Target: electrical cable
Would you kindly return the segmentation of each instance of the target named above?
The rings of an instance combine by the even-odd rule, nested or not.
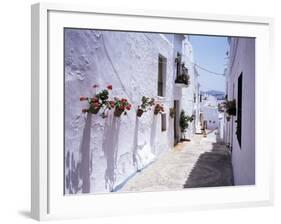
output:
[[[223,73],[218,73],[207,69],[195,63],[193,63],[194,65],[200,69],[210,73],[212,74],[225,76],[225,74]]]

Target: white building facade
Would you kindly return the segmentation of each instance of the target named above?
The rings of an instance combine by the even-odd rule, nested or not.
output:
[[[214,130],[218,128],[219,126],[219,119],[218,104],[217,99],[216,97],[211,95],[206,94],[201,98],[203,98],[201,104],[201,110],[203,114],[204,120],[206,121],[207,127],[205,127],[209,130]]]
[[[191,137],[195,132],[196,123],[199,123],[199,87],[197,79],[198,75],[194,68],[192,48],[187,35],[180,35],[132,32],[101,31],[81,29],[65,29],[65,148],[65,194],[90,193],[96,193],[118,191],[134,174],[155,161],[160,154],[171,149],[180,140],[179,114],[182,109],[190,116],[194,114],[195,118],[188,131]],[[83,96],[93,97],[96,91],[91,87],[95,84],[99,86],[98,90],[106,88],[110,83],[113,87],[109,97],[126,98],[132,104],[132,108],[127,114],[116,118],[111,110],[105,119],[98,114],[84,114],[80,111],[87,106],[87,102],[80,102],[78,97]],[[164,114],[154,115],[153,110],[145,113],[140,117],[136,117],[136,111],[141,102],[143,96],[152,97],[164,106]],[[175,59],[179,53],[190,77],[190,83],[188,87],[176,86],[175,81],[177,74],[177,67]],[[162,94],[159,95],[159,70],[162,78]],[[171,108],[177,108],[175,117],[170,116]]]
[[[232,160],[234,176],[234,181],[235,185],[250,185],[255,184],[255,38],[229,38],[230,47],[229,56],[229,62],[226,77],[226,91],[228,100],[236,100],[236,116],[231,116],[229,121],[225,120],[224,142],[229,145],[232,152]]]

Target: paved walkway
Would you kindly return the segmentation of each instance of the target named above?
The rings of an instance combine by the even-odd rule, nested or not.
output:
[[[216,130],[207,135],[207,139],[200,135],[195,135],[191,142],[180,143],[172,150],[162,154],[155,162],[140,172],[136,174],[133,178],[128,181],[120,191],[124,192],[135,191],[148,191],[171,190],[184,189],[182,188],[201,187],[224,186],[233,185],[233,178],[231,160],[228,150],[224,144],[216,143]]]

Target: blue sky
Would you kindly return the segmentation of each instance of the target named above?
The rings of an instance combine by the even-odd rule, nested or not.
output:
[[[193,49],[194,59],[195,63],[209,70],[219,73],[224,73],[225,64],[227,63],[226,57],[227,57],[226,53],[228,50],[229,46],[227,41],[227,37],[210,36],[194,35],[189,35],[190,39]],[[226,77],[212,74],[197,68],[199,75],[199,80],[201,87],[200,87],[202,91],[211,90],[217,90],[225,92],[225,78]]]

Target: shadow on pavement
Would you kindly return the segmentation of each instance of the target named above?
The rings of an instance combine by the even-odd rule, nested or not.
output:
[[[233,179],[233,173],[231,159],[231,155],[225,144],[213,143],[213,147],[211,151],[203,153],[199,158],[190,174],[188,178],[183,186],[185,188],[210,187],[225,186],[231,186],[234,184]]]

